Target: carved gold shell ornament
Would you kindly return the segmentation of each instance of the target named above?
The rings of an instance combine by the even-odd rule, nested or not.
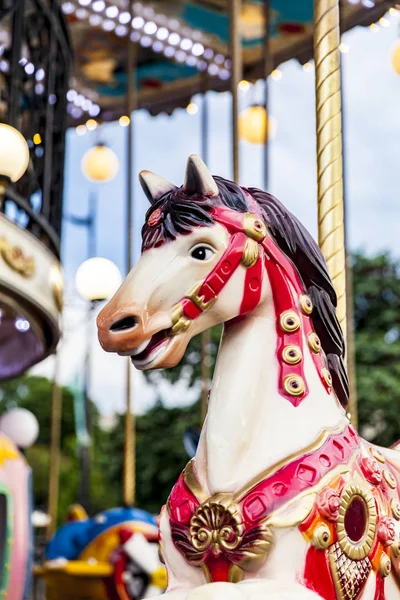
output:
[[[29,278],[33,276],[35,272],[35,260],[31,257],[27,257],[19,246],[12,246],[5,237],[0,237],[0,254],[6,263],[11,269],[24,277]]]
[[[343,490],[337,523],[337,535],[339,544],[345,555],[354,560],[360,560],[368,556],[374,541],[377,524],[377,511],[374,497],[371,491],[356,482],[350,482]]]

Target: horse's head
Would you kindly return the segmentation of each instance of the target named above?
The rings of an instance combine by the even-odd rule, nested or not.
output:
[[[152,205],[148,212],[142,232],[143,245],[141,257],[120,288],[98,316],[99,341],[105,350],[131,356],[133,364],[141,370],[175,366],[181,359],[191,338],[211,326],[228,321],[243,313],[241,307],[249,261],[255,262],[254,252],[258,252],[257,242],[248,250],[251,238],[241,231],[247,205],[245,192],[229,191],[229,184],[211,176],[201,159],[193,155],[188,160],[184,184],[180,189],[146,170],[140,174],[141,184]],[[255,237],[267,232],[261,219],[247,215],[246,227],[254,228]],[[233,235],[233,228],[223,222],[232,214],[238,226],[237,235]],[[230,198],[231,208],[225,206],[221,194]],[[261,278],[259,274],[257,298],[261,299]]]
[[[289,211],[271,195],[253,188],[246,189],[219,177],[212,177],[201,159],[192,155],[188,160],[184,184],[180,188],[145,170],[139,176],[144,191],[151,203],[142,232],[142,255],[118,291],[101,312],[97,320],[100,343],[105,350],[130,357],[138,369],[151,369],[175,366],[181,359],[192,337],[214,325],[247,315],[265,301],[273,301],[277,326],[277,356],[281,366],[281,394],[301,398],[307,395],[307,386],[303,380],[302,365],[305,337],[320,376],[329,392],[332,383],[341,402],[345,405],[347,396],[347,381],[343,363],[343,338],[335,313],[336,297],[319,248],[305,229]]]

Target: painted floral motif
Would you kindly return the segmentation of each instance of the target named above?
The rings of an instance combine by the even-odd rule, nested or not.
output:
[[[366,457],[361,460],[361,466],[365,476],[369,482],[376,485],[382,482],[382,472],[379,465],[377,461],[372,458]]]
[[[384,516],[380,518],[377,531],[379,540],[384,546],[388,546],[392,544],[395,540],[396,536],[395,526],[394,522],[392,518],[388,516]]]
[[[340,502],[340,498],[337,492],[331,488],[325,488],[318,497],[317,504],[318,511],[320,512],[321,516],[331,521],[336,521],[339,514]]]

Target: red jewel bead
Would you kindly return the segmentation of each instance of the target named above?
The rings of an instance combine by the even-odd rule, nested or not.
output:
[[[153,227],[157,225],[161,220],[162,212],[160,208],[158,208],[150,215],[147,221],[147,224],[151,227]]]
[[[374,459],[368,457],[364,457],[361,462],[361,467],[364,474],[367,480],[371,483],[376,485],[381,483],[382,479],[382,472],[378,464]]]
[[[367,523],[367,515],[365,502],[359,496],[355,496],[348,507],[344,519],[344,524],[345,530],[349,538],[354,542],[358,542],[364,534]]]

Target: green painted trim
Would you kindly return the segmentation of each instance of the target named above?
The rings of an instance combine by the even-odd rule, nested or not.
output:
[[[5,533],[5,539],[4,558],[3,565],[0,565],[0,571],[1,575],[0,584],[0,594],[3,598],[8,589],[11,567],[10,560],[12,543],[13,529],[13,517],[14,519],[13,510],[13,498],[10,490],[5,483],[0,482],[0,495],[3,494],[6,498],[6,517],[7,521]]]

